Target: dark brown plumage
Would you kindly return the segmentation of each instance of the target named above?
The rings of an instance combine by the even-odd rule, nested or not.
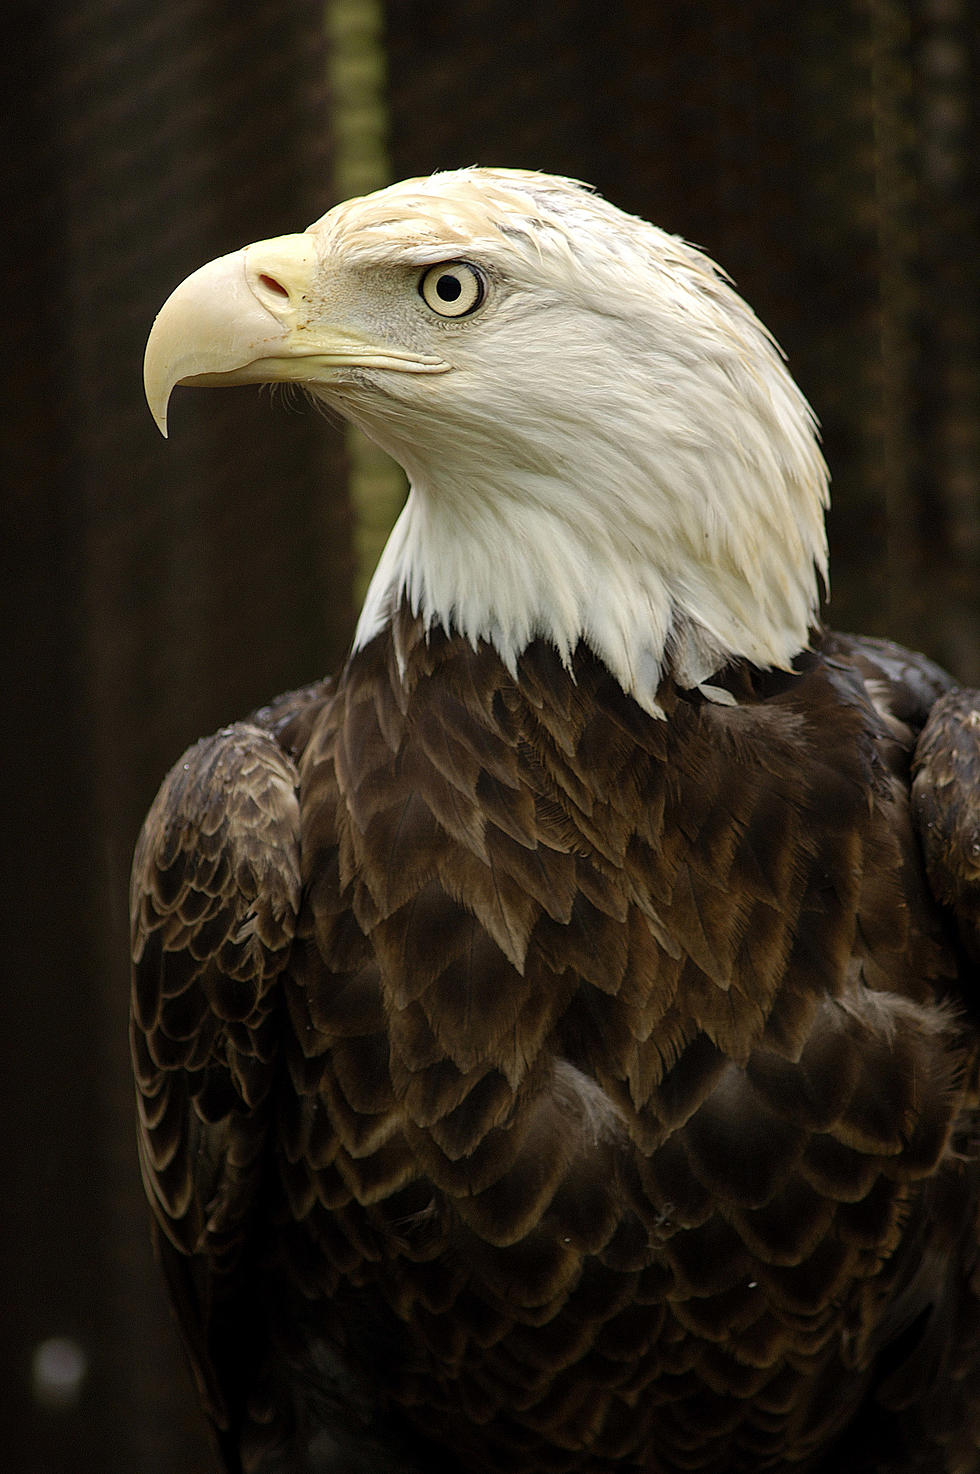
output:
[[[645,1471],[778,1469],[967,1471],[978,1468],[975,1045],[971,972],[925,882],[909,797],[909,765],[919,728],[915,803],[940,900],[953,903],[974,842],[937,834],[937,814],[970,831],[977,727],[969,699],[943,695],[941,672],[891,647],[826,635],[790,676],[734,665],[724,680],[739,704],[727,707],[665,683],[662,721],[641,710],[583,646],[568,673],[543,641],[531,645],[512,678],[491,648],[421,629],[405,610],[339,677],[291,696],[192,748],[166,781],[143,829],[134,867],[134,1055],[141,1097],[141,1152],[168,1281],[229,1469],[271,1470]]]

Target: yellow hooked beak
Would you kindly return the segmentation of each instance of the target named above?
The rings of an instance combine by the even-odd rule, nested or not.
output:
[[[315,241],[309,234],[291,234],[251,245],[213,261],[191,274],[170,296],[156,318],[148,340],[144,360],[144,385],[149,408],[162,434],[167,436],[167,409],[172,390],[177,384],[208,386],[287,381],[314,381],[328,378],[332,369],[354,366],[416,372],[444,372],[450,366],[437,357],[404,351],[339,325],[321,322],[311,310],[311,291],[317,264]]]

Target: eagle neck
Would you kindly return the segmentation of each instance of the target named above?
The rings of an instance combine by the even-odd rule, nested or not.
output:
[[[729,660],[724,643],[678,608],[662,570],[606,518],[567,519],[555,507],[563,488],[547,494],[538,484],[535,496],[485,494],[482,488],[467,488],[464,495],[426,494],[413,487],[371,581],[353,644],[359,650],[390,624],[401,605],[420,620],[423,630],[462,635],[474,649],[481,640],[492,648],[513,677],[524,652],[538,639],[549,643],[569,671],[575,651],[583,644],[598,658],[628,695],[652,716],[664,716],[656,695],[666,677],[674,676],[682,686],[697,687]]]

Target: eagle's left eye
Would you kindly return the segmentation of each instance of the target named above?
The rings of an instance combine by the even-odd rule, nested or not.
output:
[[[462,261],[451,261],[427,268],[420,279],[419,292],[428,307],[442,317],[457,318],[473,313],[481,304],[485,295],[485,284],[483,276],[474,266]]]

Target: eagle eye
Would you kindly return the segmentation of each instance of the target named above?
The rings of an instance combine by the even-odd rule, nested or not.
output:
[[[486,291],[484,278],[477,268],[464,261],[450,261],[426,268],[419,282],[419,292],[428,307],[443,318],[458,318],[471,314],[481,305]]]

